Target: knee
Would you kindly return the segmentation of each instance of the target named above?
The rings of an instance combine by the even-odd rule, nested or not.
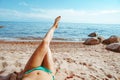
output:
[[[42,47],[47,48],[49,47],[49,42],[45,40],[42,40],[41,45]]]
[[[48,45],[49,43],[47,40],[43,39],[42,42],[43,45]]]

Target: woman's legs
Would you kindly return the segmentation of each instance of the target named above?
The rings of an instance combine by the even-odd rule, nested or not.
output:
[[[53,75],[55,74],[55,69],[53,59],[50,48],[49,48],[47,53],[44,58],[42,66],[43,66],[52,71]]]
[[[31,69],[42,65],[43,63],[43,66],[53,71],[53,62],[50,50],[49,46],[50,42],[52,39],[54,32],[58,25],[58,23],[61,17],[60,16],[56,18],[54,24],[45,36],[41,43],[35,51],[27,63],[25,67],[24,72]]]

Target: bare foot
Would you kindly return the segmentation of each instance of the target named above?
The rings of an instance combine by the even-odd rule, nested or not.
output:
[[[59,16],[55,19],[54,24],[53,26],[57,28],[58,26],[58,24],[61,18],[61,16]]]

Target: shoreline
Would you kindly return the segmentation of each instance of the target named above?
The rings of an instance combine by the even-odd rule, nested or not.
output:
[[[0,38],[0,41],[11,42],[41,42],[42,40],[42,38],[13,38],[9,39],[11,38],[4,39]],[[84,40],[88,38],[75,39],[71,40],[73,39],[69,39],[59,38],[53,38],[51,42],[83,42],[86,41]]]
[[[0,44],[19,44],[26,45],[24,44],[32,45],[30,44],[36,45],[40,44],[42,40],[11,40],[13,41],[9,40],[0,40]],[[49,43],[52,45],[56,44],[60,45],[59,44],[63,45],[62,44],[64,45],[65,44],[71,45],[69,44],[83,44],[83,41],[65,41],[55,40],[57,41],[53,40]]]

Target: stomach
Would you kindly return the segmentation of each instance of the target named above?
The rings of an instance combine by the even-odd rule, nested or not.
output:
[[[40,70],[36,70],[28,74],[24,74],[23,77],[23,79],[21,80],[52,80],[52,75],[46,72]]]

